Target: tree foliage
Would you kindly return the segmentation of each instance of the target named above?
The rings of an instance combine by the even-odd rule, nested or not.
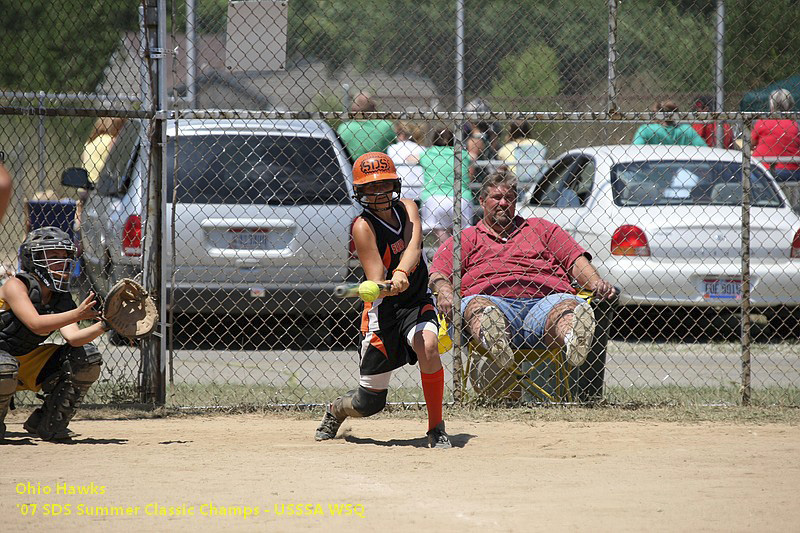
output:
[[[499,62],[499,73],[498,80],[492,88],[491,95],[495,101],[521,99],[533,97],[546,97],[558,95],[560,88],[560,78],[558,72],[558,58],[555,51],[546,45],[534,43],[519,54],[510,53]]]
[[[289,52],[296,57],[323,59],[333,70],[349,62],[361,70],[382,69],[391,72],[414,72],[432,79],[444,95],[455,91],[455,2],[364,0],[369,9],[362,9],[357,2],[341,0],[291,0],[289,16]],[[560,93],[577,95],[607,80],[608,16],[606,2],[575,0],[568,3],[533,0],[465,0],[465,76],[467,96],[499,92],[503,86],[514,92],[531,80],[513,80],[508,77],[543,75],[540,67],[531,67],[535,72],[519,72],[509,68],[507,63],[521,57],[534,41],[556,52]],[[632,0],[618,3],[618,72],[623,76],[648,76],[662,90],[680,92],[708,91],[713,88],[717,0]],[[762,2],[755,0],[725,0],[725,75],[727,91],[743,90],[797,73],[795,57],[800,57],[800,2],[793,0]]]
[[[552,1],[532,0],[465,0],[465,77],[467,98],[477,95],[537,96],[557,89],[562,94],[580,94],[605,82],[607,76],[608,18],[606,2],[595,0]],[[442,95],[454,95],[456,67],[455,2],[426,0],[290,0],[289,5],[288,54],[290,61],[321,60],[333,71],[349,64],[363,71],[374,70],[422,75],[434,81]],[[95,88],[122,31],[137,28],[136,0],[25,0],[0,0],[0,32],[4,41],[0,53],[0,88],[32,91],[90,91]],[[618,73],[626,77],[648,76],[663,90],[681,92],[709,91],[713,84],[716,0],[630,0],[618,3]],[[747,90],[799,72],[794,59],[800,55],[800,2],[796,0],[725,0],[726,12],[725,78],[728,91]],[[196,0],[197,30],[200,34],[225,32],[228,0]],[[177,11],[169,17],[179,31],[185,27],[185,1],[167,3]]]
[[[3,45],[0,49],[0,87],[7,90],[61,92],[89,92],[94,90],[113,51],[120,41],[120,35],[123,30],[136,28],[137,22],[137,4],[128,0],[65,0],[58,2],[43,0],[0,0],[0,33]]]
[[[555,85],[562,94],[579,94],[603,82],[607,75],[608,12],[605,3],[594,0],[575,0],[567,4],[523,0],[482,2],[467,0],[465,4],[465,81],[467,95],[509,92],[508,97],[535,96],[552,91],[554,75],[559,80]],[[349,62],[361,70],[380,69],[392,72],[414,72],[432,79],[443,94],[453,94],[455,87],[455,3],[373,0],[368,11],[355,9],[353,3],[342,0],[297,0],[290,3],[289,52],[299,57],[322,59],[334,70]],[[676,5],[642,1],[622,3],[619,9],[619,30],[620,70],[624,75],[647,71],[662,81],[665,89],[696,90],[712,79],[713,27],[709,24],[710,14]]]
[[[742,91],[756,88],[800,73],[800,5],[799,0],[771,0],[767,2],[759,2],[752,0],[726,0],[726,51],[725,55],[727,88],[730,91]]]

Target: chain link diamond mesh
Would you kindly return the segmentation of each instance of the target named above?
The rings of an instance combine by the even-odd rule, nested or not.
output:
[[[162,401],[176,406],[319,405],[356,386],[359,378],[361,301],[334,298],[334,287],[366,279],[350,229],[362,210],[353,197],[351,164],[361,153],[385,150],[395,162],[405,196],[419,205],[422,258],[434,273],[441,265],[438,248],[456,241],[461,269],[452,279],[465,297],[478,294],[516,300],[573,292],[574,280],[595,287],[599,275],[619,290],[618,298],[592,298],[597,327],[586,364],[566,366],[560,346],[572,315],[545,306],[505,315],[514,360],[505,368],[490,359],[466,313],[455,307],[454,347],[443,355],[448,401],[646,404],[800,404],[800,134],[796,101],[800,96],[800,78],[791,59],[800,55],[796,1],[711,0],[597,1],[390,2],[383,0],[298,0],[262,2],[117,0],[97,6],[0,2],[6,25],[0,59],[0,145],[14,190],[0,233],[5,271],[16,271],[18,247],[28,230],[49,224],[64,228],[79,243],[81,259],[72,287],[77,302],[92,289],[102,297],[115,280],[148,271],[155,233],[163,234],[161,279],[147,279],[147,288],[167,299],[161,334],[134,346],[112,333],[95,339],[104,356],[103,374],[88,396],[95,403]],[[388,401],[423,403],[418,367],[405,365],[393,373]],[[556,224],[520,237],[495,220],[498,203],[506,213]],[[499,188],[481,186],[500,171],[517,177],[516,197],[483,201]],[[598,275],[574,267],[582,249],[590,254]],[[163,210],[148,201],[154,190],[163,194]]]

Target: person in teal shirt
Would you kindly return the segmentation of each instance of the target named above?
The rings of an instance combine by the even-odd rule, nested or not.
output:
[[[435,133],[432,146],[426,149],[420,157],[419,165],[424,169],[424,183],[421,197],[422,209],[421,207],[422,229],[424,233],[434,232],[440,245],[452,235],[454,207],[454,164],[455,160],[454,137],[452,131],[446,128]],[[462,196],[462,228],[472,224],[472,194],[469,186],[470,182],[469,167],[471,162],[469,153],[463,149],[461,162]]]
[[[390,120],[352,120],[341,123],[337,129],[337,134],[344,145],[352,161],[364,154],[370,152],[385,152],[389,145],[393,143],[396,137],[393,124]],[[374,100],[367,93],[360,93],[354,99],[351,108],[352,113],[365,112],[373,112],[377,110]]]
[[[705,141],[694,129],[690,124],[676,124],[670,120],[653,124],[644,124],[637,129],[632,142],[635,145],[653,145],[657,144],[666,145],[707,146]],[[652,108],[653,112],[674,112],[678,111],[678,107],[671,99],[656,103]]]

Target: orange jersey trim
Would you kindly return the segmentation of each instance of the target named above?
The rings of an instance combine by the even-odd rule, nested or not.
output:
[[[373,332],[370,340],[370,344],[381,352],[388,360],[388,354],[385,346],[382,340],[378,335]]]
[[[385,249],[382,259],[382,261],[386,270],[388,271],[391,263],[391,253],[390,248],[388,245]]]
[[[360,331],[365,332],[369,331],[369,312],[373,307],[373,302],[364,302],[364,309],[363,309],[361,322]]]

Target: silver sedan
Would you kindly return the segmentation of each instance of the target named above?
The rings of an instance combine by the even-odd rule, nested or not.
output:
[[[518,212],[523,217],[541,217],[558,223],[592,253],[594,263],[602,276],[622,288],[621,305],[736,307],[742,303],[742,153],[737,151],[685,146],[631,146],[617,145],[574,149],[560,156],[539,181],[521,194]],[[800,306],[800,216],[794,213],[771,174],[754,159],[751,163],[750,258],[751,301],[754,306]]]

